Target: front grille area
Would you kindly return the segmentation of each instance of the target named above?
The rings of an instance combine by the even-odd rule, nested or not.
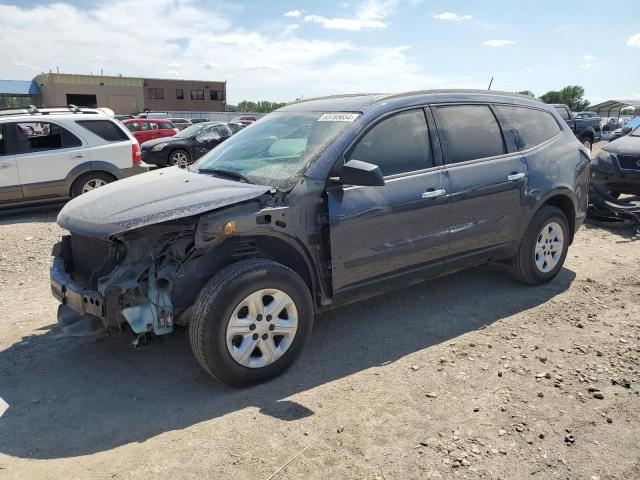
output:
[[[640,155],[617,155],[618,161],[621,168],[631,170],[636,170],[640,171]]]
[[[117,251],[115,245],[111,242],[99,239],[84,236],[76,234],[71,234],[71,243],[72,275],[75,282],[84,288],[96,290],[99,278],[108,274],[117,266]]]

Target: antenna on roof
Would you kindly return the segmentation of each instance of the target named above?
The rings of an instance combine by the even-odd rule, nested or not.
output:
[[[492,82],[493,84],[494,77],[491,77],[491,79],[488,87],[487,90],[491,90]]]

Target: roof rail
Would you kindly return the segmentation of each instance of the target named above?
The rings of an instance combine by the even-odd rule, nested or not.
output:
[[[38,108],[33,105],[18,109],[13,108],[5,109],[0,109],[0,116],[38,115],[61,114],[67,113],[72,114],[84,113],[87,114],[104,114],[104,113],[95,108],[81,107],[71,104],[66,106],[56,107],[48,107]]]

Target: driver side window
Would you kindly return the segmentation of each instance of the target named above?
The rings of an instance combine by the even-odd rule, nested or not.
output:
[[[434,165],[430,142],[429,133],[425,115],[422,109],[416,109],[399,113],[383,120],[367,132],[358,142],[346,156],[347,161],[354,159],[374,164],[378,166],[384,176],[426,169]]]

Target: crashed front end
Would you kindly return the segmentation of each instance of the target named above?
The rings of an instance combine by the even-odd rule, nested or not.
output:
[[[64,332],[76,336],[86,335],[109,329],[119,329],[126,321],[135,334],[153,333],[157,335],[167,334],[173,330],[177,315],[183,314],[188,306],[189,295],[174,295],[181,267],[193,255],[195,224],[150,226],[137,231],[124,233],[108,240],[73,233],[64,237],[54,250],[55,257],[50,272],[52,293],[61,303],[58,309],[58,322]],[[184,302],[174,303],[173,298],[184,298]]]

